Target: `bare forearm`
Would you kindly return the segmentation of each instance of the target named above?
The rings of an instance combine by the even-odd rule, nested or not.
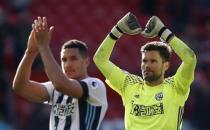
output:
[[[13,89],[18,91],[19,90],[24,87],[27,86],[28,83],[30,78],[32,65],[34,61],[36,56],[37,56],[37,52],[29,52],[27,49],[26,51],[23,58],[22,59],[17,69],[13,82]]]
[[[44,65],[46,73],[49,79],[54,83],[55,87],[60,86],[62,86],[62,83],[66,81],[64,80],[67,80],[67,77],[65,77],[59,65],[56,61],[55,58],[54,58],[49,46],[48,45],[40,48],[39,47],[40,56],[41,54],[42,61]]]

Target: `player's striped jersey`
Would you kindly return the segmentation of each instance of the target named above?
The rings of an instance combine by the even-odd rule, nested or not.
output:
[[[181,76],[179,73],[179,71],[172,77],[165,79],[163,83],[155,87],[147,86],[141,77],[126,72],[115,66],[112,70],[111,74],[106,80],[109,86],[119,93],[121,95],[125,109],[125,126],[126,130],[181,130],[183,110],[183,107],[187,98],[189,94],[189,86],[192,81],[186,81],[180,80]],[[180,81],[184,81],[181,84]],[[183,86],[183,84],[186,85],[187,86]]]
[[[50,130],[98,130],[101,123],[105,115],[108,106],[107,104],[106,89],[104,83],[100,80],[96,78],[89,77],[80,81],[81,86],[83,87],[85,97],[80,99],[74,98],[70,96],[65,95],[55,90],[53,85],[51,81],[44,83],[44,84],[50,96],[50,100],[48,104],[52,105],[51,113],[50,118]]]

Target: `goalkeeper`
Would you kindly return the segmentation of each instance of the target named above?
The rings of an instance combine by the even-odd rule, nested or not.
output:
[[[94,61],[99,69],[106,78],[106,81],[110,87],[116,91],[122,98],[125,109],[125,130],[181,130],[182,124],[182,119],[185,103],[189,95],[190,90],[190,86],[194,79],[194,72],[196,64],[196,55],[185,43],[178,38],[166,27],[164,25],[158,17],[154,16],[149,19],[144,29],[141,28],[136,18],[132,13],[128,13],[114,26],[109,34],[102,43],[95,54]],[[146,43],[145,45],[141,47],[141,66],[142,76],[134,75],[121,69],[112,63],[109,59],[114,46],[118,40],[123,34],[134,35],[140,34],[144,37],[150,38],[159,37],[162,41],[155,41]],[[169,67],[169,60],[171,53],[171,48],[182,61],[182,62],[174,76],[166,78],[164,76]]]

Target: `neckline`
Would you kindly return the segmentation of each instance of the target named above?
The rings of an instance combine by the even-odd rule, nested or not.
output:
[[[164,82],[158,85],[154,86],[151,86],[147,85],[144,81],[144,84],[142,86],[143,90],[156,91],[164,88],[163,87]]]

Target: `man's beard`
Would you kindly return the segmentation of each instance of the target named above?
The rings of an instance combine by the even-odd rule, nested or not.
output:
[[[153,82],[158,80],[158,78],[159,80],[162,75],[162,72],[158,75],[147,76],[145,77],[143,73],[143,76],[144,80],[148,82]]]

